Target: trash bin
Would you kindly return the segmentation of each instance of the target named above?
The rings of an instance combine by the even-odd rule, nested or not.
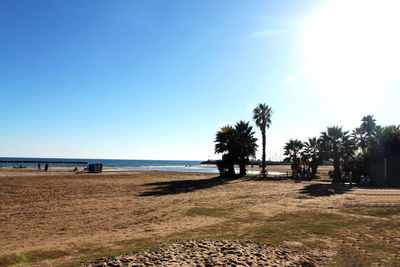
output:
[[[102,164],[100,163],[93,163],[95,164],[90,164],[88,165],[88,169],[87,169],[89,173],[101,173],[102,171]]]

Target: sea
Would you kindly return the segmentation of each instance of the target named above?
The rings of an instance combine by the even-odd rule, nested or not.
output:
[[[0,157],[0,167],[37,167],[37,163],[28,163],[23,161],[38,162],[49,162],[50,167],[79,167],[83,168],[92,163],[100,163],[103,165],[104,171],[161,171],[184,172],[218,173],[218,170],[215,165],[207,165],[199,164],[203,161],[166,160],[131,160],[109,159],[91,159],[69,158],[30,158],[8,157]],[[268,172],[272,175],[282,175],[285,173],[275,172]],[[259,171],[246,171],[250,174],[259,174]],[[83,165],[76,162],[85,162]],[[18,163],[12,163],[12,161],[18,161]],[[60,163],[62,162],[72,162],[70,163]],[[43,163],[41,167],[45,167]]]
[[[49,165],[53,167],[57,167],[82,166],[86,166],[87,164],[85,164],[51,163],[54,162],[86,162],[89,164],[94,163],[101,163],[105,167],[119,167],[123,168],[128,167],[154,167],[169,166],[167,167],[176,166],[200,166],[201,161],[194,161],[172,160],[131,160],[109,159],[92,159],[70,158],[30,158],[8,157],[0,157],[0,167],[11,167],[15,166],[32,167],[36,167],[38,163],[10,163],[7,161],[36,161],[49,162]]]

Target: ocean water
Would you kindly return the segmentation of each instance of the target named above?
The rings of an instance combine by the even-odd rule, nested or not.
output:
[[[65,162],[77,162],[81,161],[91,163],[102,163],[104,167],[152,167],[171,166],[175,166],[179,167],[187,165],[196,166],[200,166],[200,161],[193,161],[171,160],[127,160],[105,159],[97,159],[59,158],[28,158],[6,157],[0,157],[0,161],[48,161],[51,168],[52,167],[68,167],[75,166],[75,164],[51,163],[52,162],[60,161]],[[11,167],[15,166],[32,167],[36,167],[38,163],[14,163],[0,162],[0,167]],[[79,164],[76,166],[85,166],[86,168],[86,164]]]
[[[122,171],[162,171],[183,172],[192,172],[213,173],[219,173],[218,169],[216,168],[202,168],[198,166],[192,166],[176,166],[156,167],[145,167],[125,168],[107,169],[104,171],[110,171],[114,172],[115,171],[119,172]]]
[[[73,167],[77,166],[82,168],[87,166],[87,164],[78,164],[52,163],[53,162],[76,162],[101,163],[105,167],[104,171],[161,171],[184,172],[218,173],[219,172],[215,165],[200,165],[200,161],[165,160],[126,160],[104,159],[89,159],[55,158],[28,158],[0,157],[0,161],[44,161],[49,162],[50,167]],[[0,162],[0,167],[14,167],[18,166],[29,167],[37,167],[37,163],[18,163]],[[285,175],[284,173],[276,172],[269,172],[270,175]],[[248,174],[260,174],[260,171],[247,171]],[[237,174],[240,170],[236,170]],[[206,166],[208,168],[201,168]],[[110,167],[113,169],[106,169]]]
[[[162,171],[183,172],[190,172],[211,173],[219,173],[218,169],[215,167],[211,167],[203,168],[196,166],[191,165],[193,166],[180,166],[158,167],[147,167],[125,168],[107,169],[104,171],[116,171],[118,172],[123,171]],[[268,174],[271,175],[286,175],[285,173],[279,172],[269,171]],[[260,171],[252,170],[247,170],[247,174],[253,174],[257,175],[260,174]],[[239,171],[240,170],[236,169],[235,171],[238,175]],[[205,166],[209,166],[211,165],[207,165]]]

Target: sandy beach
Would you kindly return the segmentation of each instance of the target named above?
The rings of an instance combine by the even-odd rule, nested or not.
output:
[[[259,257],[259,264],[279,264],[278,258],[283,265],[299,265],[318,266],[340,261],[346,256],[341,251],[349,247],[371,262],[387,265],[400,261],[400,230],[399,224],[400,190],[335,187],[321,181],[299,182],[279,177],[268,180],[263,180],[251,175],[237,179],[223,179],[214,174],[165,172],[104,172],[100,174],[76,174],[67,169],[56,168],[46,173],[30,168],[22,169],[0,168],[0,266],[28,262],[33,266],[53,266],[96,263],[96,259],[103,258],[113,263],[122,255],[134,262],[136,257],[144,257],[142,253],[152,253],[155,265],[157,261],[168,262],[164,260],[172,255],[186,263],[189,258],[178,256],[183,251],[189,251],[190,246],[199,248],[200,241],[205,248],[189,253],[191,262],[200,254],[199,265],[213,261],[229,266],[222,248],[232,247],[238,263],[251,258],[255,265]],[[378,241],[375,240],[377,228],[381,234]],[[278,254],[284,252],[286,256],[280,259]],[[374,248],[369,245],[374,239]],[[354,227],[352,234],[347,231]],[[276,171],[284,171],[280,166]],[[343,226],[335,226],[339,221]],[[109,259],[110,255],[118,258]]]

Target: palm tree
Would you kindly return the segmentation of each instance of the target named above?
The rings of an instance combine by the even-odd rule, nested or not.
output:
[[[373,115],[369,115],[365,116],[361,119],[362,123],[360,127],[363,133],[364,133],[369,137],[370,137],[375,133],[376,125],[376,121],[373,117]]]
[[[327,127],[327,131],[321,133],[320,143],[323,154],[325,158],[333,160],[333,165],[334,169],[333,174],[333,183],[342,182],[341,171],[341,163],[342,163],[351,159],[354,158],[355,146],[353,141],[348,134],[348,131],[343,131],[342,127],[335,126],[331,127]]]
[[[230,126],[228,125],[220,128],[220,131],[217,132],[215,140],[215,153],[218,154],[224,154],[222,159],[221,162],[217,162],[218,167],[223,166],[227,166],[228,170],[226,174],[230,175],[234,175],[235,152],[234,149],[235,148],[234,141],[235,130]],[[223,174],[222,171],[221,174]]]
[[[222,160],[218,162],[218,166],[221,170],[227,168],[228,170],[226,174],[233,175],[234,173],[234,164],[239,164],[240,168],[240,174],[245,176],[246,172],[246,164],[248,164],[250,156],[255,156],[255,152],[257,151],[257,140],[254,136],[255,133],[252,130],[252,126],[250,126],[248,122],[241,121],[236,124],[234,128],[228,125],[228,126],[223,127],[217,132],[215,142],[215,153],[223,154],[222,156]]]
[[[366,160],[366,173],[372,177],[374,184],[382,186],[389,186],[400,187],[400,169],[399,165],[400,159],[400,126],[390,125],[392,126],[381,127],[376,131],[376,135],[373,142],[370,142],[363,159]]]
[[[215,148],[215,153],[220,153],[229,152],[229,149],[232,147],[230,143],[232,142],[232,138],[231,137],[233,134],[234,129],[231,126],[227,125],[220,128],[220,131],[217,132],[215,142],[216,143]]]
[[[361,151],[362,152],[364,152],[368,145],[368,141],[366,136],[362,128],[360,127],[353,129],[351,136],[357,146]]]
[[[300,140],[296,139],[294,140],[292,139],[284,145],[284,155],[288,157],[283,160],[287,162],[292,162],[291,168],[292,170],[292,176],[297,176],[297,170],[300,165],[300,154],[302,147],[303,149],[303,144]]]
[[[239,121],[235,126],[235,132],[237,145],[237,149],[238,163],[240,167],[240,175],[246,175],[246,165],[249,161],[249,157],[254,157],[258,147],[257,142],[257,138],[254,137],[255,132],[252,131],[253,127],[249,125],[249,122]]]
[[[303,143],[304,149],[301,153],[304,162],[306,162],[308,166],[311,170],[311,178],[314,178],[316,175],[318,166],[321,165],[320,148],[318,139],[315,137],[311,138],[308,138],[308,141]]]
[[[266,175],[266,165],[265,163],[266,155],[265,151],[266,147],[266,129],[270,128],[271,120],[272,110],[269,106],[264,103],[265,104],[259,104],[253,111],[253,118],[258,128],[259,126],[262,136],[262,172],[261,172],[264,178]]]

